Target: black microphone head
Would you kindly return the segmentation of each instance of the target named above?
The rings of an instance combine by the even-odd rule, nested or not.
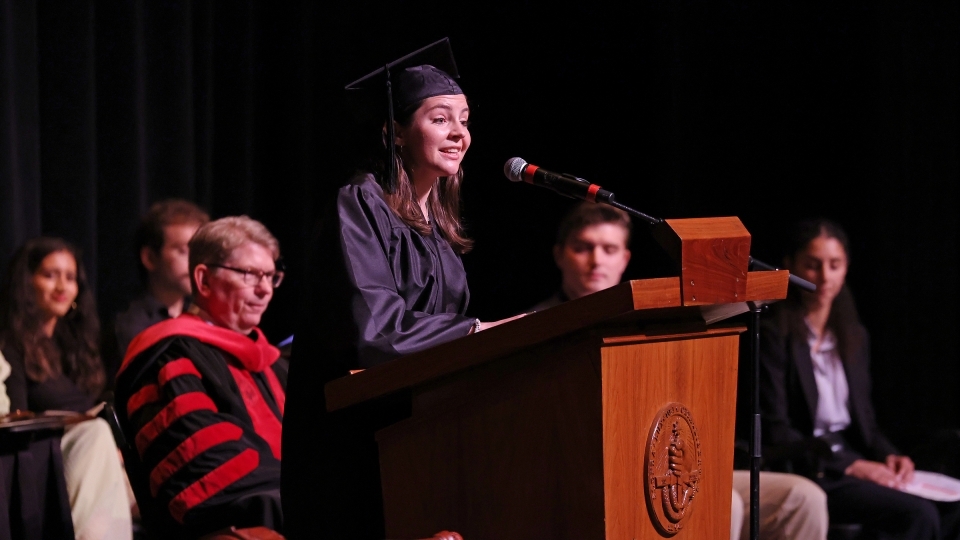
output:
[[[504,166],[504,173],[509,180],[513,182],[519,182],[523,181],[522,176],[523,169],[529,164],[526,161],[518,157],[508,159]]]

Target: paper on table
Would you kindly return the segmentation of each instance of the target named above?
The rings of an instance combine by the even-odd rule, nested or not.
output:
[[[918,470],[914,474],[912,481],[901,488],[902,491],[935,501],[960,501],[960,480],[955,478],[938,473]]]

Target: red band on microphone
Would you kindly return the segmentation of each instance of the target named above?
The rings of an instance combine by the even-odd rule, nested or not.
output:
[[[539,167],[535,165],[529,164],[524,168],[522,174],[523,180],[527,183],[533,184],[534,173]]]
[[[596,193],[602,188],[598,185],[594,184],[590,184],[587,191],[586,199],[592,202],[596,202]]]

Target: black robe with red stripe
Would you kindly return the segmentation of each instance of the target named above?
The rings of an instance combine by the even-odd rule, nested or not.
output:
[[[152,500],[154,504],[141,510],[147,528],[161,537],[195,537],[229,526],[247,527],[263,526],[282,531],[279,487],[280,483],[281,432],[287,372],[278,365],[279,349],[269,344],[259,328],[248,336],[206,323],[194,315],[184,315],[150,327],[133,340],[118,374],[115,399],[119,420],[131,447],[133,462],[126,465],[139,501]]]

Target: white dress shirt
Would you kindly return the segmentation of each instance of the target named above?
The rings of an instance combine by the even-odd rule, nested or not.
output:
[[[848,427],[851,422],[848,405],[849,397],[849,388],[842,362],[837,347],[837,340],[832,330],[826,328],[819,345],[819,350],[815,349],[817,338],[807,321],[808,333],[807,340],[809,345],[815,379],[819,396],[814,423],[814,436],[820,436],[825,433],[840,431]]]

